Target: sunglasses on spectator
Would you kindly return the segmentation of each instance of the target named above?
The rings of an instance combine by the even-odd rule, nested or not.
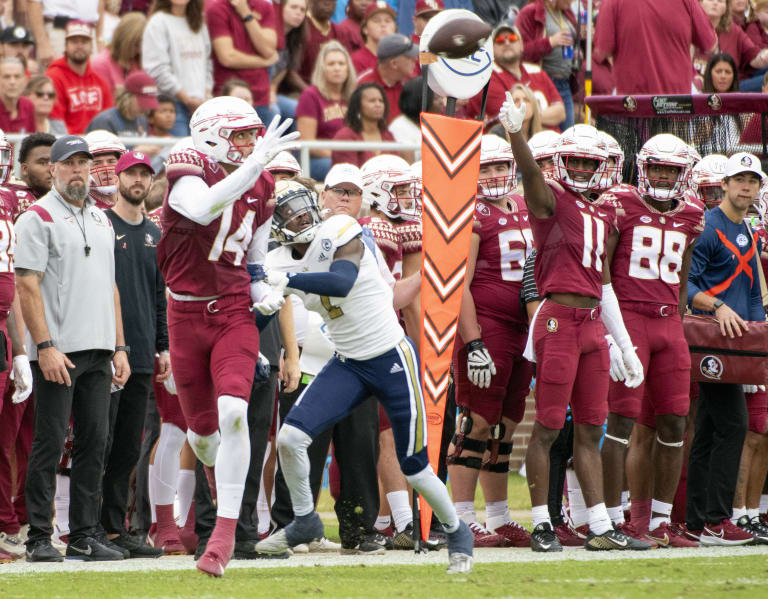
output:
[[[42,98],[55,99],[56,97],[56,93],[54,92],[50,92],[36,91],[35,94],[38,98]]]
[[[513,32],[505,34],[501,34],[496,37],[494,41],[498,44],[502,44],[506,42],[513,43],[519,41],[520,38],[519,35]]]

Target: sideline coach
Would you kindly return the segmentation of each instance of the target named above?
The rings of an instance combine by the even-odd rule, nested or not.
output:
[[[115,284],[114,251],[115,236],[109,220],[87,195],[91,157],[86,141],[76,136],[62,136],[51,147],[52,189],[19,217],[16,227],[17,247],[15,258],[18,289],[24,318],[29,331],[27,339],[35,384],[35,432],[28,465],[26,496],[29,524],[27,561],[59,561],[63,558],[50,544],[56,469],[62,452],[70,416],[73,422],[74,440],[71,477],[70,530],[66,557],[88,560],[122,559],[122,554],[105,547],[95,540],[99,518],[102,475],[108,428],[110,381],[123,385],[130,374],[123,334],[119,295]],[[113,378],[110,359],[116,368]]]

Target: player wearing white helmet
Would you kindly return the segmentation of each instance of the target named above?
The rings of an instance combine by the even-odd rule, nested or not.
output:
[[[420,219],[421,213],[421,205],[417,202],[415,186],[417,182],[411,171],[410,165],[401,157],[389,154],[382,154],[369,159],[361,168],[364,187],[364,198],[371,206],[391,219],[396,220],[413,220]]]
[[[392,291],[380,274],[374,255],[361,239],[362,229],[352,217],[342,214],[334,215],[321,223],[316,209],[308,205],[304,198],[296,210],[283,210],[283,188],[290,183],[282,182],[277,185],[276,229],[292,233],[285,240],[313,237],[309,242],[285,245],[269,253],[267,278],[274,289],[287,293],[295,293],[309,309],[321,314],[337,352],[307,388],[289,413],[278,435],[278,448],[286,482],[290,492],[295,518],[289,525],[255,545],[258,552],[283,553],[287,548],[323,537],[323,524],[316,510],[308,479],[309,467],[307,449],[315,437],[347,414],[374,391],[392,421],[398,461],[409,483],[427,499],[448,534],[449,572],[469,572],[472,564],[472,536],[466,524],[458,518],[447,491],[429,466],[426,449],[426,428],[420,384],[417,352],[398,323],[392,308]]]
[[[276,182],[290,179],[301,174],[301,168],[295,157],[290,152],[282,151],[266,166],[266,170],[270,172]]]
[[[712,208],[720,203],[724,195],[724,191],[721,184],[725,174],[728,159],[725,155],[717,154],[711,154],[706,156],[697,164],[692,168],[690,190],[694,197],[708,209]]]
[[[690,172],[692,168],[692,155],[689,146],[676,136],[669,134],[659,134],[649,139],[637,154],[636,160],[638,175],[638,189],[641,194],[659,201],[664,201],[681,197],[688,185]]]
[[[564,424],[569,404],[574,424],[574,466],[589,509],[589,530],[585,546],[588,550],[629,549],[648,549],[650,545],[631,538],[613,527],[603,499],[602,463],[598,449],[607,412],[609,350],[604,339],[606,328],[616,338],[629,374],[628,385],[637,386],[643,379],[643,372],[611,286],[610,264],[617,239],[615,210],[611,203],[599,198],[593,201],[606,168],[608,154],[602,147],[597,130],[587,125],[576,125],[564,132],[554,157],[555,178],[544,177],[521,132],[525,115],[525,103],[518,107],[509,93],[498,117],[508,133],[518,170],[521,174],[537,253],[534,270],[539,293],[544,298],[531,322],[526,356],[536,360],[539,366],[536,389],[536,419],[527,450],[526,463],[534,529],[531,535],[531,549],[542,552],[563,551],[553,528],[548,507],[550,449]]]
[[[534,159],[543,173],[553,174],[554,170],[554,155],[560,139],[560,134],[551,130],[544,130],[535,134],[528,140],[528,144]]]
[[[608,189],[622,183],[623,178],[624,152],[620,145],[614,137],[603,131],[598,131],[599,138],[603,144],[608,156],[608,162],[606,168],[606,175],[601,182],[601,188]]]
[[[253,306],[263,314],[275,313],[283,303],[282,294],[274,292],[265,282],[254,280],[266,253],[273,209],[269,202],[274,190],[273,178],[264,168],[280,151],[291,149],[298,133],[284,134],[292,122],[289,118],[281,124],[276,116],[266,131],[253,107],[241,99],[224,96],[204,102],[193,114],[190,123],[194,148],[169,155],[166,172],[169,185],[162,216],[162,236],[158,246],[158,261],[170,292],[168,314],[171,359],[178,396],[188,428],[187,437],[197,457],[210,469],[215,466],[216,525],[196,568],[210,575],[221,576],[232,554],[244,485],[249,466],[250,446],[247,422],[247,410],[259,348],[258,333],[251,310]],[[173,507],[163,505],[163,512],[172,519]],[[161,507],[157,506],[159,526]]]
[[[521,526],[512,520],[507,506],[507,482],[513,434],[524,413],[532,373],[531,364],[522,356],[527,337],[527,317],[520,303],[523,265],[534,244],[527,210],[522,197],[510,193],[516,182],[516,166],[509,142],[495,135],[485,135],[482,139],[477,197],[464,292],[453,359],[456,402],[461,410],[461,425],[452,440],[447,460],[453,498],[457,511],[475,535],[475,547],[511,546],[528,547],[531,542],[530,534]],[[475,491],[479,480],[486,503],[486,526],[477,521],[474,505]]]
[[[99,208],[108,209],[116,203],[117,184],[117,178],[115,174],[115,166],[122,155],[127,149],[117,136],[107,130],[93,130],[84,137],[94,158],[91,162],[90,177],[91,181],[89,194]]]

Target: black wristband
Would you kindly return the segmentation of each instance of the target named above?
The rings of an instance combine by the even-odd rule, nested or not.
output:
[[[243,23],[247,23],[255,18],[253,14],[251,14],[253,13],[249,14],[244,17],[242,17],[242,21]]]
[[[484,342],[479,338],[474,340],[473,340],[466,344],[465,348],[468,353],[478,350],[484,350],[485,348]]]
[[[116,346],[115,348],[115,352],[122,351],[126,352],[126,354],[130,354],[130,346],[125,345],[123,346]]]
[[[36,346],[38,351],[46,348],[53,347],[54,347],[54,342],[50,339],[40,343]]]

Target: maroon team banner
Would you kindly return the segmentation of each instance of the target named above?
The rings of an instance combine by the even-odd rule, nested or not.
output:
[[[450,366],[464,286],[479,173],[482,125],[479,121],[463,120],[441,115],[421,113],[423,192],[423,240],[421,302],[421,330],[420,341],[422,393],[425,401],[428,438],[427,448],[431,465],[437,472],[445,410],[446,393],[450,376]],[[421,530],[425,540],[429,534],[432,510],[425,502],[421,502]]]

